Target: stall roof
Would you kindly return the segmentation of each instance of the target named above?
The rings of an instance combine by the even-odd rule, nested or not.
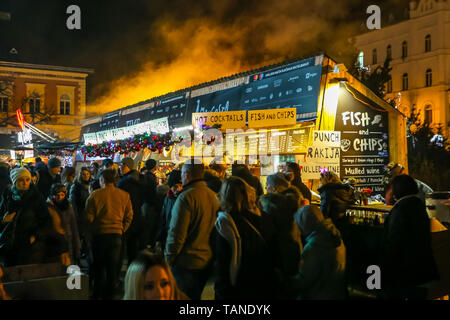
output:
[[[293,58],[269,65],[247,71],[224,77],[214,80],[189,87],[165,94],[165,95],[155,97],[121,108],[115,110],[110,112],[82,120],[82,126],[84,126],[98,122],[102,121],[102,118],[112,115],[118,111],[122,111],[144,105],[149,103],[167,99],[181,94],[185,94],[190,91],[196,90],[207,87],[213,85],[223,83],[232,80],[256,74],[260,73],[283,66],[293,64],[299,62],[303,60],[314,58],[320,56],[325,56],[323,52],[316,53],[318,54],[299,57]]]

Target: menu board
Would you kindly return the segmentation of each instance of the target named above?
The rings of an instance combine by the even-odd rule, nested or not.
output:
[[[249,81],[242,94],[241,110],[248,110],[275,109],[284,108],[296,108],[298,114],[316,114],[319,93],[322,67],[320,62],[316,64],[316,58],[311,58],[302,61],[284,66],[279,68],[266,71],[262,73],[250,76]]]
[[[244,133],[242,134],[233,134],[236,138],[234,142],[239,154],[244,155],[254,155],[259,153],[259,150],[263,150],[267,154],[297,154],[306,152],[307,148],[309,134],[312,127],[301,127],[297,128],[293,128],[281,130],[274,129],[270,130],[255,130],[253,134]],[[226,143],[231,140],[226,140],[225,143]]]
[[[241,96],[242,90],[242,86],[238,86],[236,87],[230,88],[218,91],[215,91],[208,93],[196,96],[196,92],[192,94],[189,102],[188,112],[186,122],[190,124],[192,121],[192,113],[209,112],[216,112],[239,111],[239,107]]]
[[[169,125],[175,127],[184,125],[185,121],[187,106],[186,94],[182,92],[182,94],[162,100],[156,100],[154,107],[149,110],[149,118],[151,120],[163,117],[168,117]]]
[[[357,181],[357,189],[367,188],[371,188],[375,194],[380,194],[384,192],[383,180],[384,168],[389,162],[388,116],[387,112],[366,98],[350,86],[342,87],[337,109],[336,117],[335,130],[341,131],[341,158],[340,173],[342,179],[355,178]]]

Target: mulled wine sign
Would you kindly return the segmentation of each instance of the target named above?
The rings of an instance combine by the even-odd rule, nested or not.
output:
[[[341,131],[341,138],[340,173],[341,179],[355,178],[357,182],[356,186],[358,190],[365,188],[371,188],[375,194],[380,194],[384,193],[383,180],[384,168],[389,162],[388,118],[388,113],[373,102],[348,85],[344,85],[341,89],[336,116],[335,131]]]

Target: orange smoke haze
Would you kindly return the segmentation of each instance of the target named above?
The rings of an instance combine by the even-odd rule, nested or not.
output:
[[[356,34],[364,20],[365,11],[359,12],[361,17],[350,19],[349,5],[355,5],[358,0],[334,1],[331,8],[329,0],[306,1],[302,0],[289,0],[285,1],[264,1],[245,11],[234,13],[230,19],[227,15],[229,10],[227,3],[231,6],[231,2],[213,4],[208,17],[190,17],[180,20],[168,14],[163,15],[149,25],[148,29],[141,32],[150,32],[152,38],[156,39],[145,55],[138,58],[142,62],[139,71],[100,85],[107,88],[106,93],[88,105],[88,112],[99,114],[107,112],[188,87],[259,67],[282,61],[288,58],[299,57],[324,52],[341,62],[348,63],[356,51],[349,42],[349,38]]]

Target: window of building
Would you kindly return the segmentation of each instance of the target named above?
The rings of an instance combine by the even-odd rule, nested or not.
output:
[[[9,99],[6,97],[0,97],[0,112],[8,112],[8,107]]]
[[[30,113],[40,113],[41,100],[38,98],[31,98],[29,101],[29,109]]]
[[[425,123],[430,124],[433,122],[432,115],[432,109],[431,105],[426,105],[424,109],[424,121]]]
[[[360,68],[363,68],[364,66],[364,52],[361,51],[358,56],[358,64]]]
[[[65,115],[70,115],[70,97],[67,95],[65,94],[60,97],[60,114]]]
[[[403,59],[407,57],[408,55],[408,49],[407,42],[405,41],[403,41],[402,46],[402,57]]]
[[[392,79],[389,79],[387,82],[387,91],[388,93],[392,93]]]
[[[431,36],[429,35],[428,34],[425,38],[425,52],[430,52],[431,50]]]
[[[404,91],[408,90],[408,75],[406,72],[404,75],[403,73],[402,82],[402,90]]]
[[[392,51],[390,43],[387,47],[386,53],[387,59],[392,59]]]
[[[377,49],[373,49],[372,53],[372,57],[373,59],[372,64],[377,64]]]
[[[426,87],[428,87],[432,86],[432,71],[431,69],[427,69],[426,72]]]

